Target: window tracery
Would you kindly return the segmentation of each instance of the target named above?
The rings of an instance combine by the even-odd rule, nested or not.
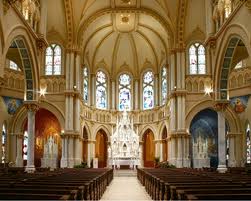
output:
[[[86,104],[87,104],[88,100],[88,95],[89,79],[88,69],[89,68],[85,67],[83,69],[83,99]]]
[[[45,75],[60,75],[61,73],[62,58],[61,47],[59,45],[55,44],[51,44],[46,50],[45,67]]]
[[[154,76],[152,71],[147,71],[143,76],[143,109],[149,109],[153,108],[154,104]]]
[[[98,71],[96,77],[96,107],[100,109],[106,109],[107,107],[107,78],[105,73],[101,71]]]
[[[205,49],[203,45],[199,43],[194,43],[196,44],[192,44],[189,49],[189,73],[192,74],[206,74],[206,64],[205,53]]]
[[[167,83],[167,68],[165,67],[162,68],[161,77],[161,84],[162,100],[162,104],[165,104],[166,103],[167,95],[168,88]]]
[[[130,110],[131,106],[131,79],[129,75],[127,74],[123,74],[119,76],[119,110],[123,111],[124,110]]]

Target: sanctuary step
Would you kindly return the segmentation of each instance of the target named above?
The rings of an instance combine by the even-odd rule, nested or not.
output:
[[[114,170],[114,177],[136,177],[137,175],[137,171],[135,170]]]

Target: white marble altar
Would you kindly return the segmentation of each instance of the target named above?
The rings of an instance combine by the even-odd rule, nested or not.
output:
[[[204,139],[200,134],[199,136],[193,144],[193,167],[195,168],[210,167],[210,159],[208,155],[208,143],[207,139]]]
[[[131,169],[133,169],[138,165],[140,164],[140,160],[139,155],[140,157],[139,142],[139,137],[135,132],[133,128],[133,121],[132,119],[130,120],[126,111],[124,111],[121,118],[117,121],[116,129],[112,136],[111,137],[111,145],[108,149],[108,155],[109,165],[115,167],[119,169],[121,165],[129,165]]]

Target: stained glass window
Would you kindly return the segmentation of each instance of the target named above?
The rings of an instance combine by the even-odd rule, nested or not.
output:
[[[85,103],[87,104],[88,100],[88,90],[89,82],[88,71],[87,67],[84,67],[83,70],[83,98]]]
[[[154,77],[153,72],[149,71],[145,73],[143,77],[143,109],[149,109],[153,108],[154,104]]]
[[[28,146],[28,135],[27,131],[24,132],[23,147],[23,160],[27,160],[27,156]]]
[[[251,163],[251,143],[250,130],[250,126],[248,123],[246,131],[246,136],[247,150],[246,152],[247,156],[247,163]]]
[[[119,110],[123,111],[124,110],[130,110],[131,104],[131,79],[129,75],[127,74],[121,74],[119,78]]]
[[[51,44],[46,50],[45,65],[45,74],[48,75],[60,75],[61,73],[61,63],[62,65],[61,59],[62,61],[61,49],[59,45],[55,44]]]
[[[100,109],[105,109],[107,106],[107,78],[105,73],[101,71],[98,71],[96,77],[96,107]]]
[[[162,68],[161,77],[161,82],[162,98],[162,104],[165,104],[166,103],[167,95],[168,88],[167,87],[167,68],[165,67]]]
[[[13,70],[21,71],[19,67],[18,66],[14,61],[10,60],[9,64],[9,68]]]
[[[205,53],[205,49],[203,45],[199,43],[194,43],[196,44],[191,45],[189,49],[189,73],[192,74],[205,74],[206,72],[206,64]]]
[[[5,162],[6,150],[6,136],[7,134],[5,125],[3,123],[2,132],[2,150],[1,148],[2,154],[2,159],[1,160],[3,164]]]

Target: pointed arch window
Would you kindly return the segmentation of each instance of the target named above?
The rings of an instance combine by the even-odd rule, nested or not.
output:
[[[7,132],[5,124],[3,124],[2,129],[2,140],[1,138],[2,145],[1,149],[2,155],[1,162],[3,163],[7,162],[5,161],[6,157],[6,146]]]
[[[168,88],[167,81],[167,68],[165,67],[163,67],[161,73],[161,88],[162,100],[162,104],[165,104],[167,99]]]
[[[251,135],[250,130],[250,126],[248,123],[246,130],[246,145],[247,143],[246,157],[247,163],[251,163],[251,138],[250,133]]]
[[[192,74],[206,74],[206,64],[205,53],[205,49],[203,45],[199,43],[194,43],[196,44],[192,44],[189,49],[189,73]]]
[[[123,111],[124,110],[130,110],[131,106],[131,79],[129,75],[127,74],[123,74],[119,76],[119,110]]]
[[[154,76],[152,71],[147,71],[143,76],[143,109],[149,109],[153,108],[154,104]]]
[[[96,107],[100,109],[106,109],[107,107],[107,77],[105,73],[101,71],[98,71],[96,75]]]
[[[55,44],[51,44],[46,50],[45,63],[45,75],[61,75],[62,55],[61,47],[59,45]]]
[[[89,76],[88,69],[89,68],[85,67],[83,69],[83,99],[86,104],[87,104],[88,100],[88,94],[89,80]]]

